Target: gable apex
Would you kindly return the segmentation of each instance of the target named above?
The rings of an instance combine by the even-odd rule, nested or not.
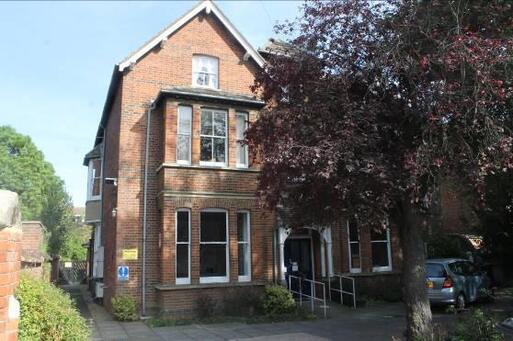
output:
[[[261,67],[263,67],[265,60],[251,45],[242,35],[222,12],[214,3],[212,0],[204,0],[200,2],[188,12],[171,24],[140,48],[127,57],[117,65],[120,72],[133,65],[143,56],[155,47],[165,41],[168,37],[179,29],[196,16],[204,11],[208,15],[214,15],[231,34],[236,40],[245,50],[247,55],[252,58]]]

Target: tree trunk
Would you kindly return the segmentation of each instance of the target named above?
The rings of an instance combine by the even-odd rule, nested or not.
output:
[[[433,335],[432,316],[426,288],[425,260],[426,258],[425,251],[424,238],[425,221],[420,214],[410,202],[402,202],[402,222],[400,225],[401,242],[403,254],[403,300],[406,306],[407,328],[407,340],[411,341],[415,340],[424,341],[433,340]]]

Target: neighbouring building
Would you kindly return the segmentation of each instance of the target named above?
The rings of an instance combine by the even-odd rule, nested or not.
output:
[[[46,256],[44,249],[45,227],[40,221],[22,221],[21,225],[23,236],[22,234],[21,253],[21,267],[22,271],[27,272],[38,278],[43,278],[43,266]]]
[[[249,90],[257,72],[264,66],[266,51],[256,51],[212,1],[202,1],[114,67],[106,101],[93,148],[85,157],[84,163],[89,169],[85,222],[94,227],[90,248],[90,287],[96,297],[101,298],[109,310],[111,297],[123,294],[132,295],[139,302],[143,314],[162,311],[180,315],[192,315],[197,297],[204,294],[220,299],[227,288],[243,290],[285,280],[286,269],[297,270],[309,278],[324,279],[335,273],[346,273],[358,278],[358,292],[386,293],[393,286],[399,291],[398,274],[400,255],[397,234],[394,229],[379,234],[362,229],[341,217],[339,223],[330,227],[308,227],[292,230],[280,222],[276,213],[262,209],[255,195],[259,170],[259,162],[250,160],[248,147],[240,143],[246,128],[265,104]]]

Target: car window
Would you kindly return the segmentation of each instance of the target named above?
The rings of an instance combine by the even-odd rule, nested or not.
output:
[[[432,263],[428,263],[426,266],[426,273],[427,277],[446,277],[446,273],[444,268],[443,265],[439,264]]]
[[[466,275],[474,275],[477,273],[477,269],[473,263],[471,262],[463,262],[464,264],[464,269],[463,269]]]
[[[451,263],[448,265],[450,270],[454,273],[458,275],[464,275],[463,262],[453,262],[455,263]]]

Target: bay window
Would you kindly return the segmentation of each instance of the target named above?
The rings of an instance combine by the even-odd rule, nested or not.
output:
[[[227,115],[226,111],[210,109],[203,109],[201,115],[200,144],[200,165],[224,166],[226,165],[227,145],[226,141],[227,131]]]
[[[190,211],[187,209],[179,209],[176,213],[176,262],[176,284],[190,284],[190,245],[191,233],[190,224],[191,226]]]
[[[237,141],[236,150],[236,166],[240,168],[248,168],[248,146],[243,144],[245,136],[244,135],[247,129],[248,123],[248,113],[242,113],[238,112],[236,115],[236,137]]]
[[[101,159],[99,158],[89,160],[89,170],[88,175],[89,179],[88,188],[88,200],[95,200],[100,198],[101,192]]]
[[[200,283],[205,283],[228,282],[229,278],[228,237],[228,216],[226,211],[217,209],[203,210],[200,214]]]
[[[238,246],[238,281],[251,281],[251,262],[250,239],[250,217],[249,212],[237,212],[237,224]]]
[[[383,271],[391,271],[392,269],[391,257],[390,236],[390,229],[382,229],[378,230],[372,229],[371,232],[372,265],[372,270],[376,272]]]
[[[192,83],[193,86],[204,87],[216,89],[218,88],[218,73],[219,63],[218,58],[202,55],[194,55],[192,59],[193,64],[192,68],[193,68],[192,72],[193,76]]]
[[[176,160],[178,164],[190,164],[191,156],[191,139],[192,117],[192,108],[189,106],[178,106],[177,123],[177,130],[176,153]]]

